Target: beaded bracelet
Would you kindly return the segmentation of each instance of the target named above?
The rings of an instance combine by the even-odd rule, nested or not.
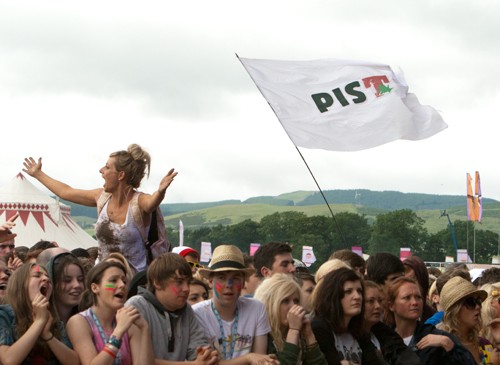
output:
[[[109,355],[114,359],[116,358],[116,354],[106,347],[103,347],[102,351],[106,352]]]
[[[110,337],[107,343],[108,343],[113,346],[114,346],[119,349],[121,347],[122,341],[123,340],[119,339],[115,336],[110,336]]]

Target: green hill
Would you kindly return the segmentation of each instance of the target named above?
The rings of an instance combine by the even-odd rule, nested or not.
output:
[[[320,193],[311,191],[298,191],[274,196],[253,197],[244,201],[236,200],[228,200],[216,202],[165,204],[161,206],[167,226],[177,229],[180,219],[186,228],[197,228],[205,226],[230,225],[238,223],[247,219],[258,221],[263,217],[278,212],[290,211],[301,212],[309,216],[319,215],[332,216]],[[348,212],[357,213],[365,216],[369,222],[373,222],[377,214],[400,209],[411,209],[426,221],[425,226],[431,234],[448,227],[447,217],[441,217],[442,210],[446,210],[452,221],[459,220],[466,220],[466,197],[462,196],[404,193],[392,191],[379,192],[360,189],[362,190],[333,190],[324,192],[334,214],[341,212]],[[498,232],[500,225],[500,203],[492,199],[483,198],[483,222],[477,225],[479,229],[486,229]],[[97,217],[95,208],[83,207],[67,202],[63,202],[71,206],[73,216],[77,222],[89,232],[93,232],[93,225]]]

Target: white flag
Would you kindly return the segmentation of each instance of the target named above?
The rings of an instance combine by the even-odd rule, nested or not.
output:
[[[179,246],[183,246],[184,242],[184,228],[182,220],[179,220]]]
[[[250,59],[240,58],[240,60],[265,98],[269,103],[290,138],[296,146],[339,151],[356,151],[370,148],[399,139],[418,140],[427,138],[445,129],[447,125],[437,111],[431,107],[421,105],[415,95],[408,92],[408,87],[402,74],[396,75],[388,65],[369,62],[330,59],[307,61],[287,61]]]

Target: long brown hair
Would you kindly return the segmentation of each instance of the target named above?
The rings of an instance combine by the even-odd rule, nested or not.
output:
[[[16,320],[16,324],[14,330],[16,340],[26,333],[26,332],[33,323],[33,313],[32,301],[29,296],[29,284],[31,276],[31,271],[34,266],[38,266],[47,273],[45,268],[35,263],[26,263],[17,268],[9,279],[7,289],[7,302],[12,308],[15,314]],[[60,326],[60,322],[58,314],[53,303],[49,302],[49,311],[53,319],[50,331],[57,339],[61,340]],[[43,351],[46,358],[53,358],[53,354],[48,347],[47,343],[43,341],[39,338],[35,344],[34,349]]]

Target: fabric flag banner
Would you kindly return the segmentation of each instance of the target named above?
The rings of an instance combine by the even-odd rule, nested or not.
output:
[[[482,214],[482,197],[480,183],[480,178],[479,173],[477,170],[475,173],[475,193],[473,193],[472,188],[472,179],[469,173],[466,174],[467,182],[467,219],[470,221],[474,221],[481,222]]]
[[[311,246],[303,246],[302,255],[302,261],[307,267],[311,266],[315,261],[316,263],[316,258],[313,251],[313,247]]]
[[[260,246],[260,243],[250,243],[250,256],[254,256],[255,252],[257,251]]]
[[[352,246],[351,250],[358,255],[362,257],[363,257],[363,251],[361,246]]]
[[[407,258],[412,256],[411,249],[412,248],[400,248],[400,260],[403,261]]]
[[[468,253],[467,249],[461,249],[457,250],[457,262],[469,263],[472,262],[472,261]]]
[[[209,242],[201,242],[201,250],[200,261],[206,263],[207,263],[211,260],[212,254],[211,243]]]
[[[183,246],[184,240],[184,228],[182,220],[179,220],[179,246]]]
[[[402,73],[395,74],[389,65],[367,62],[331,59],[304,61],[287,61],[239,58],[245,68],[275,113],[290,138],[296,146],[337,151],[356,151],[370,148],[399,139],[418,140],[427,138],[445,129],[447,125],[437,111],[433,107],[421,105],[415,95],[408,92],[408,87]]]

